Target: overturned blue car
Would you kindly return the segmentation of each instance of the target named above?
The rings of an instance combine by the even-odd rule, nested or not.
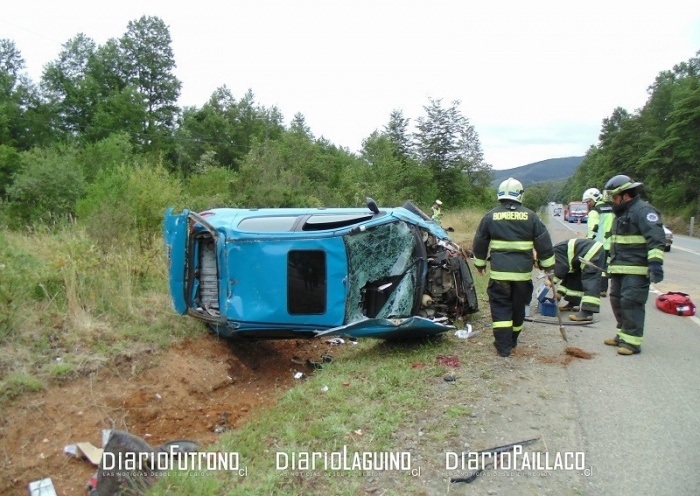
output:
[[[366,208],[281,208],[259,209],[218,208],[199,213],[187,211],[175,214],[171,208],[165,214],[164,233],[169,269],[170,293],[175,310],[204,322],[224,337],[280,338],[336,335],[349,337],[400,338],[438,334],[454,328],[453,322],[479,310],[472,275],[465,256],[444,230],[411,202],[395,208],[380,208],[368,197]]]

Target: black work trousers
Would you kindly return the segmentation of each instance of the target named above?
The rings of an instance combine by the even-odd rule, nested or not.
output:
[[[487,290],[493,324],[494,344],[500,356],[509,356],[512,349],[517,344],[517,340],[523,327],[525,315],[525,308],[531,301],[533,290],[533,281],[504,281],[490,279]]]
[[[645,317],[645,308],[649,292],[649,280],[646,276],[611,274],[610,279],[610,301],[613,313],[617,322],[617,331],[618,339],[628,347],[635,350],[640,348],[643,340]]]

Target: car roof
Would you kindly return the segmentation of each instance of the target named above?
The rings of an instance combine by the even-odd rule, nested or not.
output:
[[[217,208],[204,211],[198,214],[215,229],[222,229],[230,233],[237,233],[237,237],[256,237],[268,235],[287,235],[303,233],[307,237],[313,232],[332,231],[348,231],[354,227],[362,225],[371,226],[401,220],[420,226],[430,231],[439,238],[446,238],[447,234],[438,224],[403,207],[384,208],[375,213],[366,208],[349,208],[336,207],[332,208],[263,208],[259,209]]]

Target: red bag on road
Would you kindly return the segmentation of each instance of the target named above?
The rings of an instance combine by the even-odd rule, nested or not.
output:
[[[656,303],[657,308],[664,312],[671,314],[682,316],[694,316],[697,308],[690,298],[689,295],[681,292],[668,292],[657,296]]]

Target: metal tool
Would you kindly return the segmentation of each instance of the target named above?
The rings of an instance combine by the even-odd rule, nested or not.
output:
[[[565,342],[568,342],[567,334],[562,323],[561,313],[558,305],[556,285],[553,280],[552,274],[547,274],[547,278],[549,281],[554,294],[555,303],[556,311],[560,333]]]
[[[605,273],[606,271],[602,268],[585,259],[582,257],[578,257],[578,261],[583,264],[593,268],[601,272],[601,273]]]

